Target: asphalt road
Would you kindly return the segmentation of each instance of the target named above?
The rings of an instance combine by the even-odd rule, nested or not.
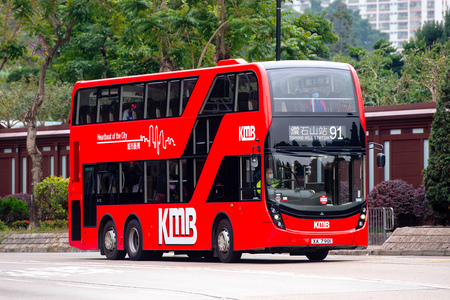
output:
[[[0,253],[0,299],[174,299],[343,299],[450,299],[450,258],[438,257],[330,256],[323,262],[310,262],[304,257],[291,257],[287,255],[244,255],[240,263],[228,264],[198,260],[191,260],[181,255],[165,254],[162,260],[137,262],[128,260],[118,261],[109,261],[95,252],[86,253]]]

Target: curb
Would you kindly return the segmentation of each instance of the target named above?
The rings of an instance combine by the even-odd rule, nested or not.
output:
[[[31,234],[0,234],[0,253],[21,252],[81,252],[82,250],[71,247],[68,243],[68,233],[33,233]]]
[[[364,250],[334,250],[330,251],[329,255],[351,255],[358,256],[356,255],[377,256],[450,256],[450,251],[419,250],[394,250],[372,249],[366,249]]]
[[[21,234],[0,234],[0,253],[27,252],[92,252],[71,247],[68,242],[68,232],[63,233],[43,233]],[[450,256],[450,250],[434,250],[430,249],[426,250],[406,250],[392,249],[390,250],[382,249],[382,246],[370,246],[366,249],[362,250],[330,250],[330,255],[375,256]]]

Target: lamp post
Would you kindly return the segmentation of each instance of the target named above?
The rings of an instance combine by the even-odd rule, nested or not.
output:
[[[281,32],[281,0],[277,0],[276,17],[276,61],[280,61],[281,59],[281,50],[280,46]]]

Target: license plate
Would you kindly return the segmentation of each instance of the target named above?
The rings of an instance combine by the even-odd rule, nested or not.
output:
[[[333,239],[331,238],[320,238],[318,239],[311,239],[311,244],[331,244],[333,243]]]

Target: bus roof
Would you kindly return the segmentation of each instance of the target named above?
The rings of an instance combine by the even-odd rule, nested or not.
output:
[[[298,60],[294,61],[277,61],[261,62],[265,69],[267,70],[271,69],[290,68],[308,67],[313,68],[325,68],[344,69],[348,70],[349,68],[348,64],[344,63],[330,62],[326,61],[304,60]]]
[[[145,81],[149,80],[149,76],[158,78],[162,76],[168,78],[180,76],[196,76],[195,71],[202,72],[218,68],[238,66],[241,65],[261,65],[265,70],[287,68],[299,68],[303,67],[318,68],[325,68],[344,69],[349,70],[349,64],[323,61],[305,60],[278,61],[256,62],[249,63],[242,59],[231,59],[229,60],[223,60],[218,63],[217,66],[213,67],[175,71],[162,73],[153,73],[109,78],[89,80],[82,80],[77,82],[74,88],[75,90],[79,88],[112,85],[122,83],[141,81]]]

